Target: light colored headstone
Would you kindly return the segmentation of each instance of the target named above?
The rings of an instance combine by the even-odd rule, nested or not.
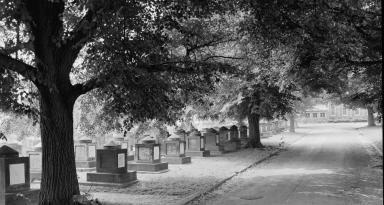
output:
[[[93,158],[97,157],[96,156],[96,146],[95,145],[92,145],[88,146],[88,157]]]
[[[23,184],[25,183],[25,170],[24,163],[19,163],[21,164],[10,164],[9,167],[10,181],[10,185]]]
[[[139,157],[138,155],[139,160],[151,160],[151,153],[149,148],[144,147],[140,147],[139,150]]]
[[[76,146],[75,151],[76,156],[76,160],[82,161],[80,160],[86,160],[87,158],[86,147],[84,146]]]
[[[124,153],[120,153],[119,155],[118,153],[118,168],[126,167],[125,166],[125,154]]]
[[[167,148],[166,146],[167,150],[167,154],[176,154],[177,153],[177,149],[176,144],[170,143],[171,144],[166,144]]]
[[[30,159],[30,168],[33,169],[42,169],[42,158],[41,154],[31,154],[29,155]]]
[[[184,143],[181,143],[180,146],[180,154],[185,154],[185,150]]]
[[[200,149],[199,142],[199,140],[197,139],[189,139],[188,142],[189,143],[188,147],[193,150],[196,149]]]
[[[158,160],[160,156],[160,147],[159,146],[155,146],[154,149],[154,160]]]

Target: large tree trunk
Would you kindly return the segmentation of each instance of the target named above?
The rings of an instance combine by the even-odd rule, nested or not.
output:
[[[261,142],[260,137],[260,131],[259,122],[260,118],[258,114],[256,114],[252,113],[248,115],[249,132],[249,136],[250,140],[249,143],[251,147],[256,148],[260,148],[264,147]]]
[[[57,92],[47,89],[40,89],[40,102],[41,120],[40,124],[42,144],[42,174],[41,187],[39,199],[39,205],[65,205],[72,204],[72,196],[79,194],[79,190],[76,169],[74,152],[73,131],[73,110],[74,100],[70,100]]]
[[[367,106],[368,116],[368,126],[375,126],[374,114],[373,107],[371,106]]]
[[[289,121],[289,132],[290,132],[294,133],[295,131],[295,119],[294,114],[290,114],[288,115]]]

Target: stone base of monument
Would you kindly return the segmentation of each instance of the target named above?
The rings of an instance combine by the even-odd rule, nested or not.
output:
[[[133,161],[134,159],[134,155],[127,155],[127,161]]]
[[[186,151],[186,155],[193,157],[208,157],[210,156],[210,152],[209,150],[199,151],[192,151],[188,150],[190,151]]]
[[[218,145],[212,145],[208,146],[207,144],[206,149],[210,151],[210,156],[221,155],[227,152],[224,150],[224,146]]]
[[[237,151],[237,146],[238,146],[236,142],[228,141],[229,142],[225,142],[223,146],[224,146],[224,151],[227,152],[232,152]]]
[[[191,157],[189,156],[181,157],[171,156],[167,156],[161,161],[167,162],[169,164],[182,164],[191,163]]]
[[[136,171],[129,171],[126,173],[111,173],[95,172],[87,173],[87,181],[83,182],[79,182],[79,184],[89,186],[100,186],[117,187],[119,188],[126,187],[137,182],[137,175]]]
[[[17,193],[5,193],[5,205],[25,205],[30,204],[31,201],[37,201],[39,196],[39,189],[32,189],[25,191],[21,191]]]
[[[168,172],[168,163],[166,162],[154,163],[130,162],[128,164],[129,169],[137,171],[139,173],[161,173]]]
[[[89,172],[96,171],[96,161],[76,161],[76,171],[79,172]]]
[[[131,162],[128,162],[128,169],[137,171],[139,173],[163,173],[169,171],[168,168],[168,164],[167,162],[153,163],[134,162],[129,161]]]

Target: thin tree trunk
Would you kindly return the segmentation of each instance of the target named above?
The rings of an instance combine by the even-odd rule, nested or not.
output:
[[[374,113],[373,108],[370,106],[367,107],[368,115],[368,126],[375,126],[374,115],[373,115]]]
[[[40,122],[42,145],[42,173],[41,188],[39,198],[39,205],[65,205],[72,204],[72,197],[79,194],[79,190],[76,169],[74,152],[73,131],[73,108],[74,100],[70,101],[66,98],[54,91],[44,90],[40,90],[40,109],[41,113]]]
[[[289,132],[294,133],[295,131],[295,119],[293,114],[289,114],[288,117],[289,117],[289,121],[290,125],[289,128]]]
[[[249,133],[249,135],[250,141],[249,142],[251,147],[256,148],[260,148],[264,147],[261,142],[260,137],[259,118],[260,118],[259,115],[251,113],[251,114],[248,115]]]

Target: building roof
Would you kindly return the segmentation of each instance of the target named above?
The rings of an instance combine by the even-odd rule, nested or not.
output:
[[[307,109],[306,112],[324,112],[328,111],[328,109],[327,105],[322,104],[319,104],[312,106],[312,108]]]

